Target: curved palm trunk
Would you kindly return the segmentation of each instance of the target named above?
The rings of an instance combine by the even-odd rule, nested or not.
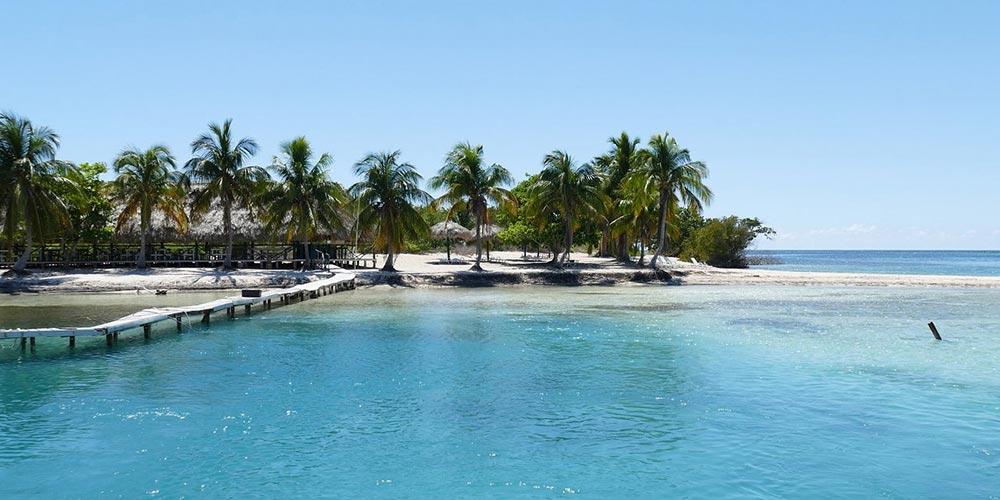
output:
[[[638,263],[640,267],[644,265],[645,253],[645,246],[646,232],[644,228],[640,233],[639,243],[640,251],[640,257]]]
[[[562,264],[568,262],[569,260],[572,249],[573,237],[572,218],[572,214],[568,214],[566,218],[564,237],[565,250],[561,260]]]
[[[228,271],[233,269],[232,262],[233,236],[233,231],[231,219],[231,203],[225,203],[223,216],[224,222],[224,230],[226,234],[227,243],[224,258],[223,269]]]
[[[659,208],[657,232],[657,246],[651,261],[651,268],[656,269],[658,258],[663,255],[666,249],[666,230],[665,226],[666,220],[667,191],[661,190],[659,198]]]
[[[388,226],[387,239],[387,256],[385,264],[380,270],[384,272],[398,272],[394,267],[394,246],[393,237],[394,233],[391,221]]]
[[[448,263],[451,263],[451,243],[450,234],[446,234],[446,243],[447,259]]]
[[[25,273],[27,264],[30,257],[32,246],[32,229],[30,224],[25,220],[25,249],[14,264],[12,270],[16,273]]]
[[[470,271],[482,271],[481,263],[482,255],[482,240],[481,236],[482,222],[482,215],[479,210],[476,210],[476,243],[477,251],[476,262],[470,269]]]

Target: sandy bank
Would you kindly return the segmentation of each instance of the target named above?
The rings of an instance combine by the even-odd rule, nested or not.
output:
[[[1000,288],[1000,277],[911,275],[803,272],[721,269],[670,259],[664,273],[608,259],[575,254],[572,263],[560,269],[549,265],[544,257],[523,259],[518,252],[494,252],[492,261],[483,263],[484,273],[468,272],[473,259],[469,256],[454,255],[450,264],[444,254],[404,254],[395,262],[399,273],[386,273],[371,269],[356,270],[358,286],[435,287],[469,287],[535,285],[589,285],[604,286],[632,284],[706,285],[805,285],[852,286],[963,287]],[[158,269],[141,271],[116,269],[104,270],[72,270],[64,272],[37,272],[24,277],[0,277],[0,292],[132,292],[149,293],[156,288],[176,291],[284,287],[303,283],[329,276],[327,272],[304,272],[284,270],[242,270],[226,273],[213,269],[190,268]]]

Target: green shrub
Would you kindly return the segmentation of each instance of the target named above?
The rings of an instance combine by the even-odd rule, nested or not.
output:
[[[745,251],[758,236],[770,237],[776,232],[772,229],[765,226],[756,218],[739,218],[735,216],[731,216],[721,219],[708,219],[703,226],[697,229],[685,240],[680,256],[682,260],[696,259],[701,262],[717,267],[730,268],[746,268],[748,263]]]

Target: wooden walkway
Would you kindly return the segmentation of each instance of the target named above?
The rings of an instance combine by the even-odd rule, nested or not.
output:
[[[152,325],[165,321],[174,320],[178,331],[182,328],[183,319],[190,316],[200,317],[203,323],[210,323],[212,313],[226,311],[228,318],[234,318],[238,307],[243,306],[245,313],[249,314],[253,305],[260,305],[265,311],[272,308],[272,300],[276,300],[282,305],[339,292],[355,289],[355,274],[339,273],[332,277],[287,288],[262,290],[260,297],[250,297],[234,296],[192,306],[152,308],[145,309],[117,320],[90,327],[66,328],[6,329],[0,329],[0,339],[21,339],[22,346],[29,342],[34,347],[36,337],[56,337],[69,338],[69,346],[74,346],[76,337],[81,336],[105,336],[107,345],[112,345],[117,339],[120,332],[141,327],[146,338],[150,336]]]

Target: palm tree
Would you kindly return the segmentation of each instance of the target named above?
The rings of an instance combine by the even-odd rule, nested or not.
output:
[[[271,233],[283,232],[285,240],[289,242],[298,239],[304,243],[306,268],[312,268],[309,242],[320,231],[332,232],[343,227],[341,209],[347,203],[346,194],[342,186],[328,178],[327,170],[332,163],[332,156],[326,153],[321,154],[314,164],[312,160],[313,151],[306,137],[299,137],[281,145],[281,155],[274,158],[271,168],[278,180],[266,196],[265,228]]]
[[[547,154],[543,161],[544,168],[539,174],[529,196],[528,211],[538,216],[548,213],[558,213],[564,221],[564,253],[560,262],[565,262],[569,260],[573,242],[573,231],[577,216],[587,214],[595,214],[600,212],[605,203],[606,198],[601,189],[601,178],[589,163],[576,167],[571,157],[565,152],[557,150]]]
[[[634,236],[632,241],[638,241],[640,253],[638,265],[643,267],[645,258],[645,249],[652,233],[656,231],[658,194],[656,190],[656,186],[645,182],[639,176],[630,176],[622,183],[618,192],[620,196],[615,204],[615,209],[620,215],[610,223],[616,234],[628,244],[630,234]],[[669,233],[671,237],[676,237],[678,226],[674,224],[668,224]]]
[[[477,252],[476,261],[470,270],[481,271],[482,245],[482,225],[488,221],[487,212],[490,205],[508,204],[516,207],[516,200],[510,191],[502,187],[513,183],[513,178],[505,168],[497,164],[484,166],[484,149],[482,145],[474,146],[467,142],[456,144],[446,157],[444,165],[435,177],[431,178],[429,184],[432,189],[445,189],[445,193],[435,200],[435,204],[443,202],[450,202],[452,211],[470,210],[474,215],[476,222],[476,246]]]
[[[232,212],[234,207],[252,207],[256,205],[255,199],[268,177],[267,171],[259,166],[250,166],[246,164],[252,156],[256,154],[258,147],[254,139],[244,138],[234,142],[231,135],[231,119],[227,119],[221,126],[215,123],[209,124],[209,133],[201,135],[191,143],[193,158],[186,163],[186,169],[191,181],[198,184],[193,191],[192,214],[197,216],[210,210],[216,200],[222,205],[224,230],[227,243],[223,267],[226,271],[234,268],[231,263],[233,242]]]
[[[625,179],[642,161],[642,157],[639,138],[631,138],[624,130],[619,136],[609,138],[608,141],[611,145],[610,151],[599,158],[606,176],[605,193],[613,199],[619,199],[620,190]],[[630,260],[628,249],[627,232],[620,232],[617,241],[617,247],[614,251],[620,261],[626,262]],[[622,215],[617,206],[611,203],[610,207],[614,212],[609,220]]]
[[[155,145],[144,151],[134,148],[124,150],[116,158],[113,166],[117,177],[112,183],[112,199],[122,207],[117,223],[118,230],[138,213],[140,220],[140,249],[137,258],[137,267],[146,268],[147,241],[153,211],[158,210],[175,223],[181,231],[186,230],[187,218],[185,207],[186,200],[183,175],[175,169],[176,163],[168,148],[162,145]]]
[[[67,226],[69,222],[67,202],[62,198],[65,194],[74,192],[76,185],[68,178],[75,166],[55,158],[56,151],[59,145],[59,136],[47,127],[35,127],[28,119],[9,113],[2,113],[0,117],[0,218],[3,222],[3,234],[12,241],[19,228],[24,230],[24,249],[12,268],[15,273],[24,273],[32,250],[33,239],[57,228]]]
[[[710,203],[713,195],[710,189],[703,183],[708,174],[708,167],[702,162],[692,160],[688,150],[680,147],[675,139],[665,132],[663,135],[656,134],[650,140],[644,154],[644,160],[639,168],[635,170],[634,175],[643,182],[650,184],[657,194],[658,217],[656,238],[657,246],[650,266],[656,268],[658,258],[664,254],[667,248],[667,220],[676,216],[677,208],[682,204],[696,211],[701,211],[704,205]]]
[[[363,179],[351,186],[349,192],[357,201],[360,207],[357,222],[359,226],[371,229],[374,235],[376,245],[386,248],[387,259],[381,271],[395,272],[394,259],[396,252],[402,248],[406,240],[416,238],[427,232],[428,227],[415,205],[428,203],[432,200],[431,196],[419,188],[422,178],[410,163],[399,163],[400,151],[371,153],[355,165],[355,173]]]

